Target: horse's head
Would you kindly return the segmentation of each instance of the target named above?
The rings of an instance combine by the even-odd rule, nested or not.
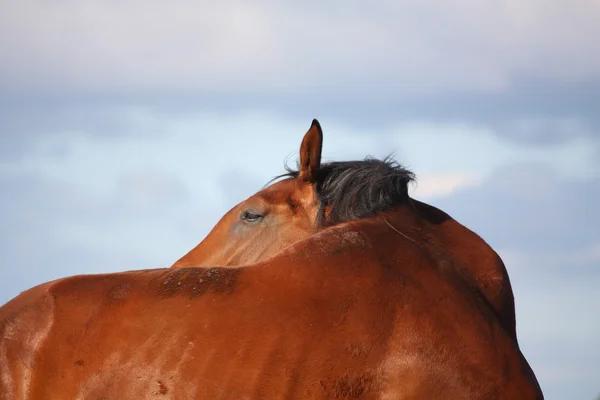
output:
[[[291,170],[275,179],[282,178],[234,207],[225,214],[203,241],[173,265],[177,267],[215,265],[232,266],[253,263],[264,259],[292,244],[308,237],[324,227],[372,215],[380,211],[386,211],[408,200],[407,185],[413,178],[413,174],[391,160],[368,159],[363,161],[321,163],[321,155],[323,135],[318,121],[314,119],[311,127],[305,135],[300,146],[299,170]]]

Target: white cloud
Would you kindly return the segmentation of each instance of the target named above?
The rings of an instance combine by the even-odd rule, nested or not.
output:
[[[438,197],[447,196],[464,187],[475,186],[481,183],[482,177],[475,174],[421,174],[417,185],[412,192],[414,197],[428,199]]]
[[[462,0],[445,3],[437,1],[379,1],[370,3],[329,1],[296,3],[267,1],[250,3],[234,0],[216,2],[181,0],[169,2],[132,0],[125,1],[23,0],[18,2],[4,1],[0,6],[3,22],[0,26],[0,53],[4,54],[0,67],[0,81],[3,85],[33,88],[116,90],[140,89],[201,90],[209,92],[311,93],[314,89],[332,96],[358,92],[378,98],[410,92],[417,93],[460,90],[502,91],[514,85],[517,78],[547,79],[557,82],[577,82],[599,78],[600,59],[596,37],[600,36],[600,6],[597,1],[577,0],[569,2],[533,0],[524,3],[516,0],[489,2]]]

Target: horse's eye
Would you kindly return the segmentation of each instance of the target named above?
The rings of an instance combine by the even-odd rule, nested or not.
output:
[[[240,217],[243,221],[253,223],[253,222],[257,222],[263,219],[263,216],[259,214],[254,211],[247,210],[242,213]]]

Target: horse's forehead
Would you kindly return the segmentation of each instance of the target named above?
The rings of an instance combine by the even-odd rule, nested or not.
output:
[[[256,194],[269,203],[276,204],[289,202],[289,198],[296,199],[300,197],[311,195],[312,188],[308,185],[299,183],[297,179],[292,178],[276,182]]]

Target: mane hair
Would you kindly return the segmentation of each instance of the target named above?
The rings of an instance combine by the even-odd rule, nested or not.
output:
[[[321,164],[319,171],[314,182],[316,195],[320,203],[316,224],[320,226],[332,225],[372,216],[378,213],[390,210],[409,201],[408,188],[409,183],[415,181],[415,175],[389,156],[381,160],[369,157],[361,161],[330,162]],[[300,171],[289,168],[286,164],[286,173],[274,178],[297,178]],[[325,210],[329,206],[329,212],[325,216]]]

